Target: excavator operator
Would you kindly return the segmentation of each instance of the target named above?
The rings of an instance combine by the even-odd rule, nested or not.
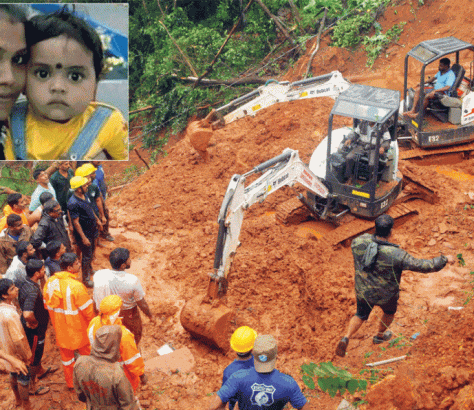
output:
[[[345,156],[345,169],[344,180],[347,181],[354,173],[354,167],[359,158],[365,155],[368,157],[368,164],[371,169],[374,165],[375,157],[375,153],[373,149],[376,143],[376,132],[375,123],[363,120],[358,123],[354,129],[345,138],[338,150],[341,154]],[[390,133],[385,129],[383,136],[383,140],[380,146],[379,153],[381,157],[385,156],[390,147],[391,141]]]

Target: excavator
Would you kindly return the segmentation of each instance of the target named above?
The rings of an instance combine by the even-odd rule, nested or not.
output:
[[[336,100],[329,118],[328,135],[315,150],[308,166],[301,161],[296,151],[287,148],[282,154],[263,163],[243,175],[233,175],[218,216],[219,227],[213,271],[210,276],[207,294],[192,299],[185,304],[180,317],[183,326],[189,333],[211,345],[227,350],[230,324],[233,313],[222,301],[227,291],[229,270],[239,243],[239,236],[245,210],[256,202],[261,202],[270,194],[285,186],[302,185],[306,190],[306,196],[295,190],[297,197],[293,203],[283,204],[277,212],[277,218],[284,221],[300,204],[316,218],[331,221],[337,224],[349,213],[362,218],[374,218],[385,211],[400,221],[417,210],[401,203],[402,175],[398,168],[399,160],[453,152],[474,152],[474,98],[471,92],[474,86],[474,56],[471,60],[469,78],[461,64],[461,52],[474,52],[474,45],[452,37],[421,42],[409,51],[405,59],[403,100],[397,91],[361,85],[352,85],[337,71],[314,78],[293,83],[272,82],[210,113],[205,119],[190,125],[187,132],[191,143],[204,158],[212,130],[248,115],[255,115],[258,111],[275,103],[297,99],[330,96]],[[426,66],[448,55],[454,55],[455,61],[452,67],[457,79],[446,96],[436,105],[423,109]],[[341,145],[349,133],[362,122],[371,122],[376,141],[365,155],[357,155],[350,175],[347,179],[347,153]],[[404,113],[412,108],[414,92],[406,86],[410,57],[422,63],[420,74],[420,108],[415,119],[404,117]],[[330,246],[357,235],[374,223],[358,219],[355,224],[342,224],[325,238]],[[428,182],[419,183],[409,169],[404,168],[404,178],[420,188],[421,197],[433,203],[436,199],[436,190],[430,189]],[[353,118],[353,128],[332,129],[334,114]],[[390,132],[390,153],[380,158],[379,149],[385,132]],[[399,150],[398,141],[409,141],[411,150]],[[246,179],[260,173],[264,174],[246,187]],[[212,122],[217,116],[220,120]]]
[[[263,109],[276,103],[285,102],[296,100],[319,97],[329,97],[336,98],[343,91],[347,90],[351,84],[342,75],[338,70],[330,73],[307,79],[291,83],[287,81],[279,82],[275,80],[268,80],[266,84],[251,92],[242,96],[219,108],[211,111],[204,119],[190,123],[187,129],[187,133],[190,143],[203,158],[207,158],[207,149],[209,141],[213,134],[213,130],[220,128],[234,121],[249,115],[254,116]]]
[[[209,344],[227,350],[229,343],[228,332],[233,311],[221,302],[227,291],[229,271],[239,243],[239,237],[245,212],[253,204],[264,201],[267,197],[285,186],[295,189],[302,186],[306,194],[296,191],[300,201],[315,218],[337,223],[347,213],[366,218],[374,218],[388,210],[393,204],[402,188],[402,176],[397,167],[398,161],[397,127],[400,92],[364,85],[353,85],[338,95],[329,117],[328,135],[315,150],[308,166],[299,158],[298,151],[287,148],[279,155],[255,167],[243,175],[233,175],[226,191],[218,218],[219,227],[213,269],[209,281],[207,295],[195,297],[186,303],[181,312],[180,319],[184,328],[194,336]],[[368,125],[367,135],[372,139],[352,158],[351,167],[347,166],[349,153],[345,142],[353,131],[361,128],[362,124]],[[353,127],[332,128],[335,115],[353,119]],[[389,142],[389,150],[383,154],[380,149],[384,141]],[[398,211],[400,216],[414,211],[407,208]],[[261,175],[249,184],[245,182],[256,175]]]
[[[406,159],[441,154],[448,152],[469,152],[474,150],[474,96],[471,92],[474,85],[474,45],[454,37],[446,37],[444,38],[422,41],[410,50],[405,57],[403,99],[400,104],[399,141],[409,140],[413,149],[402,152],[400,159]],[[426,86],[426,70],[429,65],[437,62],[444,57],[449,57],[451,61],[451,69],[455,75],[455,82],[441,99],[432,101],[424,110],[423,102],[427,93]],[[408,78],[409,68],[413,66],[414,61],[422,64],[420,71],[420,92],[419,107],[416,118],[410,118],[402,114],[412,109],[414,101],[414,90],[408,87]],[[469,64],[469,77],[463,64]]]
[[[400,102],[398,129],[398,137],[401,147],[405,141],[409,149],[403,149],[400,155],[400,159],[416,158],[452,152],[474,152],[474,96],[471,92],[474,87],[474,45],[454,37],[443,38],[422,41],[410,50],[405,57],[404,70],[403,98]],[[338,70],[333,72],[316,77],[291,83],[270,80],[263,86],[211,112],[205,119],[190,123],[187,132],[191,144],[203,157],[207,159],[206,149],[214,130],[245,116],[252,115],[273,104],[298,99],[322,97],[328,96],[336,99],[339,94],[350,86],[350,82],[344,78]],[[442,57],[449,57],[452,62],[451,69],[455,75],[455,82],[443,98],[428,105],[427,109],[423,109],[423,102],[427,93],[426,86],[426,70],[430,64],[437,63]],[[420,94],[418,115],[414,119],[402,115],[412,108],[414,100],[414,90],[408,87],[409,68],[413,66],[413,61],[421,63],[420,74]],[[469,76],[465,70],[469,64]]]

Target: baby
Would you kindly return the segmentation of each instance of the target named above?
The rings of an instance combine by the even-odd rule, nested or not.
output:
[[[26,95],[29,103],[17,104],[12,111],[10,126],[11,138],[7,138],[5,153],[6,159],[37,160],[50,160],[59,159],[82,160],[103,159],[124,160],[128,158],[128,127],[121,113],[113,107],[94,101],[103,63],[103,52],[100,37],[85,21],[63,9],[52,14],[35,16],[27,23],[26,34],[27,43],[30,49],[30,58],[27,74]]]

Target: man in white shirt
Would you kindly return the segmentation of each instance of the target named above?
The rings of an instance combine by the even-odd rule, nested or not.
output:
[[[35,255],[35,251],[31,243],[24,241],[19,241],[16,248],[17,255],[13,259],[11,264],[7,270],[5,274],[4,278],[12,280],[17,286],[23,281],[27,279],[26,268],[26,264],[29,258],[33,257]]]
[[[142,335],[142,323],[140,314],[138,308],[154,323],[154,319],[145,298],[145,294],[138,277],[124,270],[131,268],[131,261],[129,249],[123,248],[116,248],[110,254],[109,259],[112,269],[105,269],[96,271],[93,277],[94,286],[93,297],[97,310],[99,310],[100,303],[104,297],[111,295],[117,295],[121,297],[123,302],[122,308],[120,312],[120,317],[122,317],[122,324],[134,334],[136,344],[138,345]]]

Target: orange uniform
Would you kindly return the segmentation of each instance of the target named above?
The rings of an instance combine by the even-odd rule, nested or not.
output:
[[[121,320],[117,319],[114,324],[119,325],[122,329],[122,336],[120,344],[120,362],[123,366],[124,371],[127,378],[130,382],[134,391],[138,388],[140,380],[140,376],[144,374],[144,362],[136,345],[133,334],[121,324]],[[92,342],[98,329],[110,323],[102,323],[100,314],[91,321],[87,330],[90,342]]]
[[[22,221],[23,224],[29,226],[29,224],[25,210],[20,213],[15,212],[11,209],[10,205],[6,205],[3,210],[4,215],[5,216],[0,219],[0,232],[7,227],[7,223],[6,221],[7,217],[11,214],[17,214],[21,217]]]
[[[94,316],[93,307],[93,303],[84,285],[78,281],[73,273],[63,271],[57,273],[48,279],[44,287],[43,294],[45,305],[49,312],[52,324],[55,330],[57,343],[59,347],[65,374],[66,380],[68,387],[73,387],[73,371],[75,360],[73,351],[77,350],[82,354],[90,354],[90,344],[87,335],[87,328],[91,320]]]

